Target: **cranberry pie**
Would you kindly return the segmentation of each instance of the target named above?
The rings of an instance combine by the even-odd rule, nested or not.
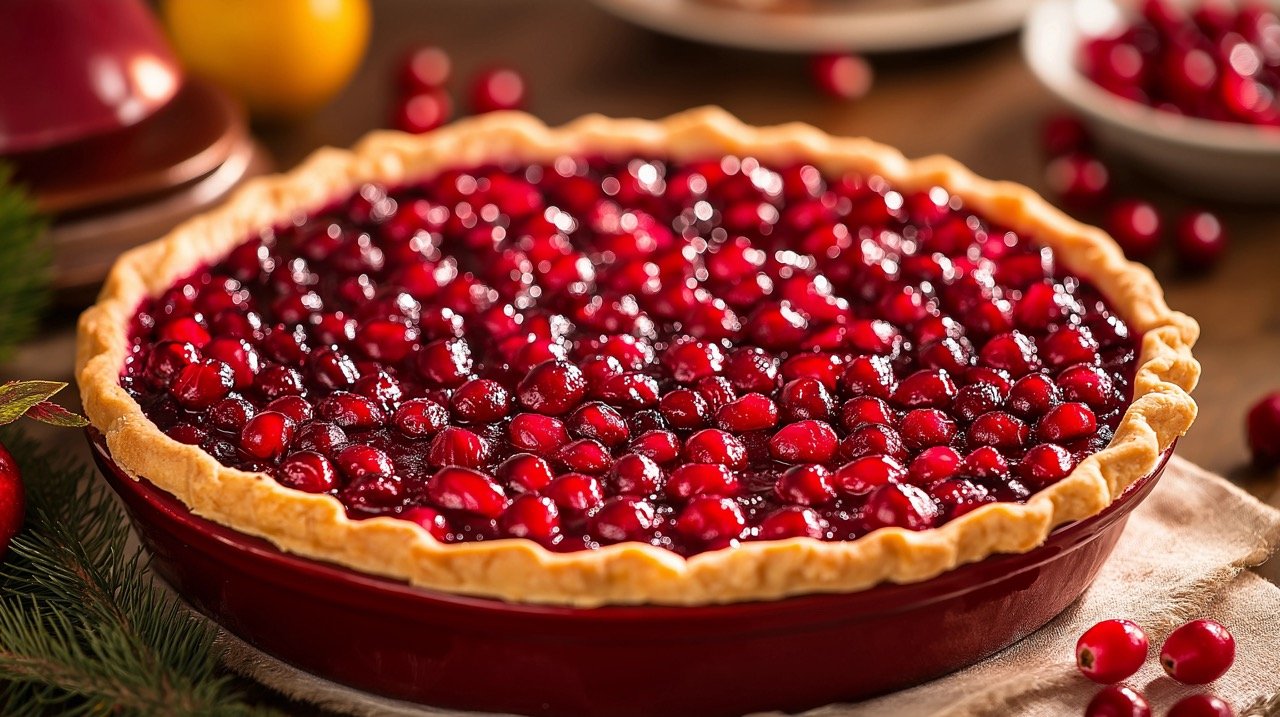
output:
[[[438,590],[518,601],[586,606],[626,603],[703,604],[864,589],[882,582],[917,582],[996,553],[1029,551],[1059,525],[1097,513],[1156,464],[1195,417],[1195,322],[1168,308],[1150,271],[1127,261],[1105,233],[1073,222],[1024,187],[979,179],[946,157],[913,161],[868,140],[833,138],[805,125],[749,128],[717,109],[701,109],[656,122],[588,117],[557,129],[515,112],[483,116],[422,136],[375,133],[351,151],[322,150],[292,173],[248,185],[230,203],[121,258],[80,328],[78,373],[86,410],[120,466],[170,492],[202,517],[269,540],[285,550]]]

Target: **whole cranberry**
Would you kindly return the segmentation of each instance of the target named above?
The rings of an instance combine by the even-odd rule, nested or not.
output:
[[[519,109],[524,107],[526,90],[523,77],[514,70],[506,68],[493,68],[477,75],[472,81],[470,94],[472,111],[478,114],[494,111]]]
[[[1103,684],[1113,684],[1129,677],[1138,671],[1146,660],[1149,648],[1149,641],[1142,629],[1132,621],[1121,619],[1112,619],[1100,622],[1089,629],[1079,638],[1076,648],[1076,660],[1079,671],[1093,681]]]
[[[1168,713],[1168,717],[1235,717],[1234,711],[1226,701],[1216,696],[1209,694],[1195,694],[1182,699],[1173,706]]]
[[[453,112],[453,105],[450,96],[441,90],[429,89],[406,96],[398,101],[393,112],[392,124],[395,128],[408,133],[418,134],[438,128],[450,120]]]
[[[1185,684],[1207,684],[1222,676],[1231,666],[1235,657],[1235,640],[1225,626],[1210,619],[1196,619],[1174,630],[1166,639],[1161,649],[1160,661],[1167,674],[1174,679]]]
[[[1193,211],[1181,216],[1177,222],[1175,247],[1180,264],[1184,269],[1194,272],[1204,272],[1212,269],[1221,259],[1227,247],[1227,236],[1220,220],[1215,214],[1205,211]]]
[[[0,444],[0,556],[4,555],[12,539],[22,528],[25,512],[25,493],[19,467],[7,449]]]
[[[1253,405],[1247,414],[1246,423],[1248,443],[1256,466],[1263,469],[1269,469],[1280,465],[1280,390],[1266,396]]]
[[[839,100],[848,101],[860,99],[867,94],[871,87],[873,79],[872,68],[865,58],[851,54],[822,54],[813,57],[810,63],[810,69],[813,80],[818,88],[829,97]]]
[[[1046,157],[1051,158],[1087,149],[1089,142],[1088,132],[1080,119],[1071,115],[1055,115],[1044,122],[1041,133],[1041,141],[1042,149]]]
[[[406,92],[412,92],[443,88],[449,78],[452,64],[449,55],[441,48],[430,46],[414,47],[406,53],[401,64],[400,80],[401,88]]]
[[[1124,200],[1115,204],[1108,213],[1107,224],[1109,231],[1129,259],[1136,261],[1145,261],[1153,257],[1159,248],[1162,235],[1162,224],[1159,213],[1151,203],[1139,200]]]
[[[1085,710],[1085,717],[1151,717],[1152,713],[1149,703],[1143,695],[1129,687],[1122,685],[1113,685],[1102,688],[1088,704]]]
[[[1050,188],[1067,204],[1081,208],[1096,206],[1109,193],[1111,181],[1109,171],[1098,159],[1083,153],[1075,153],[1056,158],[1050,162],[1046,170],[1046,180]]]

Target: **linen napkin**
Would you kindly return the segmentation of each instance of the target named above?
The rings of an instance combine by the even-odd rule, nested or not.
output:
[[[1013,646],[969,668],[922,685],[860,703],[831,705],[806,712],[806,717],[866,717],[883,715],[971,717],[1017,714],[1035,717],[1079,714],[1099,688],[1078,674],[1074,665],[1074,645],[1080,634],[1094,623],[1107,618],[1129,618],[1145,628],[1153,646],[1149,663],[1127,683],[1145,693],[1157,714],[1163,714],[1179,697],[1209,689],[1240,710],[1259,696],[1280,691],[1280,588],[1247,569],[1264,563],[1280,542],[1280,513],[1224,480],[1175,456],[1152,493],[1132,514],[1118,546],[1089,591],[1047,626]],[[228,667],[291,697],[328,710],[355,715],[454,715],[471,714],[422,707],[362,693],[299,671],[262,654],[226,634]],[[1215,684],[1200,689],[1182,686],[1165,677],[1156,657],[1166,634],[1189,619],[1212,617],[1230,628],[1237,641],[1237,659],[1231,670]]]

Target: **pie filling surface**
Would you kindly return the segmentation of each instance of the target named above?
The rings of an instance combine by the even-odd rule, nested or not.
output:
[[[925,530],[992,502],[1019,502],[1068,475],[1079,461],[1106,446],[1129,401],[1138,340],[1093,286],[1058,265],[1051,250],[976,215],[943,188],[903,194],[876,176],[825,176],[811,165],[766,166],[747,156],[680,164],[647,157],[616,159],[565,157],[544,165],[497,165],[453,170],[402,188],[365,185],[351,198],[255,237],[138,308],[120,383],[167,436],[201,447],[225,466],[266,473],[288,488],[334,495],[353,519],[387,515],[417,522],[443,543],[525,537],[558,552],[638,540],[688,556],[745,541],[804,537],[844,542],[885,526]]]

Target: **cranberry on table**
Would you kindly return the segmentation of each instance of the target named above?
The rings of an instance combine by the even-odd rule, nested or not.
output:
[[[1206,684],[1219,678],[1230,668],[1235,658],[1235,639],[1224,625],[1208,619],[1197,619],[1176,629],[1166,639],[1160,651],[1160,661],[1167,674],[1174,679],[1185,684]]]
[[[1050,161],[1046,168],[1046,181],[1050,189],[1066,203],[1074,207],[1087,208],[1098,205],[1110,192],[1111,184],[1110,172],[1104,164],[1096,158],[1087,154],[1078,152],[1057,157]]]
[[[471,86],[470,99],[472,111],[478,114],[502,110],[514,110],[524,108],[526,91],[524,78],[514,70],[507,68],[493,68],[480,73],[473,78]]]
[[[866,95],[870,89],[873,81],[873,72],[869,63],[862,57],[851,54],[822,54],[813,57],[810,62],[810,71],[815,84],[824,94],[835,99],[847,101],[859,99]]]
[[[1168,717],[1235,717],[1235,712],[1226,701],[1214,695],[1208,694],[1195,694],[1182,699],[1173,706],[1168,713]]]
[[[428,89],[404,96],[397,103],[393,111],[392,126],[402,131],[417,134],[436,129],[449,121],[453,113],[453,102],[447,93],[440,90]]]
[[[452,63],[448,53],[439,47],[423,46],[414,48],[407,52],[402,61],[400,79],[401,89],[407,93],[429,90],[440,89],[447,83],[451,73]]]
[[[1175,235],[1175,247],[1180,264],[1184,269],[1194,272],[1204,272],[1210,270],[1219,263],[1227,247],[1227,235],[1220,219],[1215,215],[1206,211],[1191,211],[1178,218]]]
[[[1101,621],[1088,630],[1079,638],[1076,648],[1076,663],[1081,673],[1095,682],[1103,684],[1112,684],[1128,678],[1141,668],[1147,657],[1149,649],[1149,641],[1142,629],[1132,621],[1120,619]]]
[[[1248,444],[1252,453],[1254,464],[1260,468],[1267,469],[1280,466],[1280,390],[1264,397],[1252,406],[1246,417],[1246,428]]]
[[[1140,693],[1127,686],[1121,685],[1111,685],[1101,689],[1087,705],[1084,713],[1086,717],[1151,717],[1152,711],[1147,699]]]
[[[1065,114],[1052,116],[1043,123],[1041,134],[1041,147],[1046,157],[1051,158],[1073,153],[1087,149],[1090,143],[1088,132],[1081,120],[1074,116]]]
[[[1124,200],[1114,205],[1108,213],[1107,228],[1128,258],[1135,261],[1146,261],[1153,257],[1158,250],[1161,242],[1163,227],[1159,213],[1151,203],[1139,200]]]

